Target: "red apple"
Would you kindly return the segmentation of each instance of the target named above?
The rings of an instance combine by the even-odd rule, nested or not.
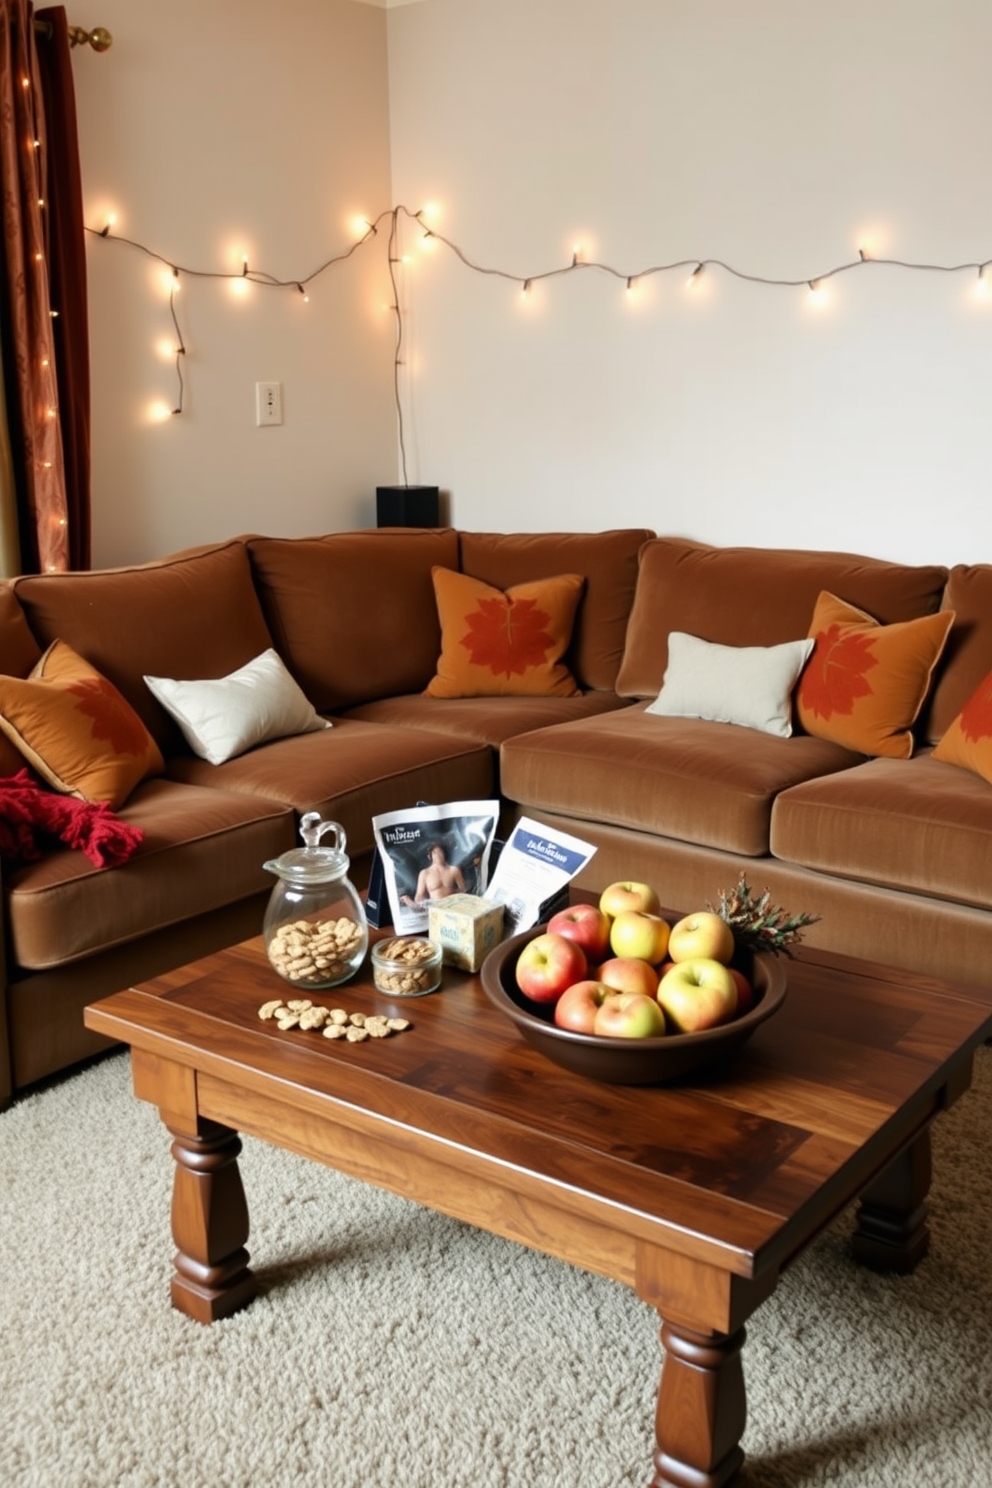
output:
[[[547,932],[562,934],[582,947],[590,964],[604,959],[609,952],[610,921],[608,916],[596,906],[591,904],[579,904],[560,911],[551,917],[547,925]]]
[[[754,992],[751,982],[737,968],[729,967],[732,976],[737,987],[738,997],[736,1015],[739,1016],[745,1012],[754,1004]]]
[[[564,991],[555,1004],[554,1021],[557,1026],[576,1032],[588,1034],[593,1033],[597,1012],[607,998],[618,995],[611,988],[597,981],[586,979],[573,984]]]
[[[735,946],[733,932],[725,920],[715,912],[700,911],[681,918],[671,929],[668,946],[668,954],[672,960],[678,962],[703,958],[727,963],[731,959]]]
[[[597,979],[616,991],[654,996],[658,986],[658,974],[654,967],[642,959],[617,957],[607,961],[597,968],[595,974]]]
[[[594,1032],[601,1036],[635,1039],[664,1036],[666,1029],[665,1014],[654,997],[638,993],[615,993],[604,1000],[595,1017]]]
[[[635,911],[622,911],[612,922],[609,938],[610,947],[616,957],[641,959],[656,965],[665,958],[669,937],[669,924],[661,916]]]
[[[516,982],[521,991],[534,1002],[543,1003],[555,1002],[570,985],[585,978],[588,970],[586,957],[581,947],[562,935],[545,932],[529,942],[519,953],[516,965]]]
[[[661,980],[657,990],[657,998],[670,1022],[679,1032],[694,1032],[718,1026],[733,1019],[737,1012],[738,990],[729,968],[710,957],[678,962]]]
[[[646,913],[657,913],[660,905],[656,892],[647,884],[625,880],[610,884],[602,892],[599,903],[600,909],[612,919],[622,912],[631,910]]]

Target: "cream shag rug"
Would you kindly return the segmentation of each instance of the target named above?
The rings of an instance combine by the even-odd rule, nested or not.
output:
[[[0,1118],[0,1476],[5,1488],[561,1488],[645,1488],[650,1481],[654,1407],[661,1363],[656,1316],[629,1291],[248,1138],[240,1161],[253,1224],[249,1244],[262,1293],[244,1313],[205,1329],[169,1307],[171,1156],[157,1112],[132,1098],[127,1054],[116,1053],[20,1101]],[[848,1259],[849,1212],[799,1259],[748,1325],[745,1366],[749,1398],[746,1482],[750,1488],[989,1488],[992,1472],[992,1049],[981,1049],[973,1089],[936,1123],[930,1255],[909,1279],[878,1277]]]

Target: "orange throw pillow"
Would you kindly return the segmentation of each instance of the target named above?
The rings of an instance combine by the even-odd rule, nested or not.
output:
[[[992,671],[981,682],[937,744],[932,757],[972,771],[992,783]]]
[[[808,734],[835,742],[865,755],[908,759],[914,751],[912,727],[924,702],[933,671],[954,620],[954,612],[946,611],[885,626],[866,613],[823,590],[817,601],[809,633],[816,642],[795,694],[799,722]]]
[[[500,695],[573,696],[580,690],[561,659],[569,645],[574,617],[584,583],[582,576],[570,574],[516,585],[505,591],[455,571],[435,566],[432,571],[442,635],[442,648],[435,674],[424,694],[442,699]]]
[[[55,789],[90,802],[107,801],[113,808],[120,807],[141,780],[164,769],[161,753],[146,727],[116,687],[62,641],[56,639],[40,659],[27,679],[0,675],[0,728],[29,764]]]

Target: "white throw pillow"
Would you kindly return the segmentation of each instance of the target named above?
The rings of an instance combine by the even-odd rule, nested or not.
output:
[[[216,680],[182,681],[145,675],[144,682],[179,725],[194,753],[217,765],[258,744],[291,735],[331,728],[332,724],[318,716],[274,649],[270,648],[231,674]]]
[[[814,645],[812,638],[765,647],[735,647],[711,643],[686,633],[672,632],[668,637],[669,657],[659,697],[645,710],[655,715],[689,717],[731,723],[784,737],[792,735],[791,693]]]

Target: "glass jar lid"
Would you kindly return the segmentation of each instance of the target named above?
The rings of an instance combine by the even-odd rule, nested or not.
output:
[[[287,881],[300,886],[332,881],[346,874],[351,863],[345,851],[347,843],[345,831],[340,824],[330,820],[322,821],[318,812],[308,812],[301,819],[300,832],[306,846],[289,850],[276,859],[267,861],[263,866]],[[333,845],[320,846],[321,838],[328,832],[335,833]]]

